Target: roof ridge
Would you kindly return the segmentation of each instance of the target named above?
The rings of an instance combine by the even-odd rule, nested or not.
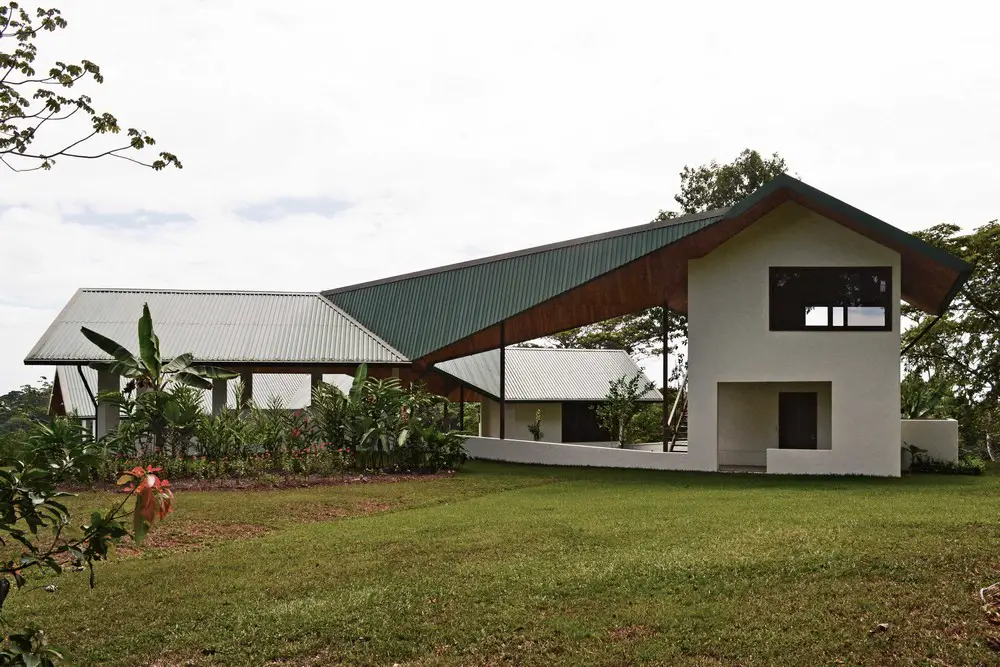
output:
[[[394,347],[361,323],[356,319],[329,299],[318,293],[317,295],[321,301],[357,328],[363,333],[367,335],[389,352],[396,355],[402,361],[409,362],[409,359]]]
[[[141,288],[112,288],[91,287],[78,289],[82,292],[91,292],[143,294],[143,293],[158,294],[189,294],[212,295],[246,295],[307,296],[322,297],[321,292],[299,291],[242,290],[228,289],[163,289]]]
[[[394,282],[453,271],[476,266],[484,265],[517,257],[522,257],[549,251],[597,242],[613,238],[635,234],[670,226],[696,222],[715,217],[720,217],[727,212],[729,208],[722,208],[700,213],[693,213],[661,221],[657,221],[561,241],[455,263],[344,286],[321,291],[321,294],[325,297]]]

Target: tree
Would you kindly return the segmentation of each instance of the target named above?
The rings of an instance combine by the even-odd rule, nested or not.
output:
[[[732,206],[778,175],[787,171],[787,163],[776,153],[767,159],[755,150],[745,149],[733,162],[721,165],[714,160],[696,168],[685,166],[680,173],[680,193],[674,197],[684,213],[697,213]],[[556,334],[551,337],[558,347],[620,349],[637,356],[660,356],[664,350],[662,331],[663,321],[663,308],[655,307],[646,310]],[[668,315],[669,339],[667,343],[668,352],[672,352],[687,339],[687,322],[685,314],[670,311]],[[651,222],[665,221],[679,216],[676,212],[661,210]]]
[[[643,377],[641,373],[636,373],[635,377],[623,376],[611,382],[608,394],[604,402],[595,408],[596,413],[599,424],[616,438],[621,445],[629,443],[627,437],[632,421],[641,409],[640,399],[655,386]]]
[[[0,6],[0,161],[14,172],[51,169],[58,157],[89,159],[112,157],[123,159],[159,171],[170,165],[183,167],[175,154],[161,151],[156,159],[145,161],[135,154],[157,144],[153,137],[136,128],[124,129],[127,140],[91,149],[88,142],[100,136],[121,134],[123,129],[114,115],[96,110],[88,93],[76,94],[76,86],[88,79],[99,84],[105,81],[98,64],[85,59],[76,64],[57,61],[41,74],[36,71],[38,51],[37,40],[46,32],[53,33],[68,26],[58,9],[36,9],[33,14],[21,7],[19,2],[12,0]],[[66,133],[49,131],[57,128],[70,129],[73,123],[80,124],[80,136],[71,141],[62,139]],[[59,136],[58,142],[45,145],[40,140],[46,135]]]
[[[52,386],[43,376],[37,386],[26,385],[0,396],[0,436],[11,433],[27,431],[32,424],[46,420]]]
[[[974,273],[956,296],[946,315],[938,319],[904,303],[902,314],[916,323],[902,335],[905,366],[912,372],[931,376],[955,394],[947,415],[959,419],[963,445],[967,449],[984,451],[989,436],[1000,426],[1000,285],[993,279],[1000,271],[1000,222],[993,221],[968,233],[954,224],[940,224],[916,234],[924,240],[975,265]]]
[[[681,173],[681,192],[674,197],[685,215],[733,206],[779,175],[787,171],[786,161],[775,152],[770,158],[764,158],[757,150],[745,149],[733,162],[721,165],[715,160],[695,168],[685,166]],[[665,214],[662,210],[656,219]]]

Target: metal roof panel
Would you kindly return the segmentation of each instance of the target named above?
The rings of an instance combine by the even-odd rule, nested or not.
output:
[[[286,293],[81,289],[74,296],[27,356],[25,363],[82,363],[109,358],[81,334],[80,327],[85,326],[114,340],[133,350],[137,349],[137,323],[144,303],[148,303],[165,358],[191,351],[198,362],[230,363],[405,363],[407,359],[336,306],[315,293]]]

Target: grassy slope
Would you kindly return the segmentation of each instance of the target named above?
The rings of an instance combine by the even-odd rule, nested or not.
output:
[[[184,493],[159,538],[171,547],[99,567],[97,590],[88,592],[85,575],[64,575],[57,595],[33,592],[13,594],[4,611],[9,623],[36,618],[56,640],[73,648],[80,665],[266,664],[493,665],[665,664],[670,665],[979,664],[997,662],[984,637],[992,632],[974,597],[979,587],[1000,579],[997,512],[1000,478],[915,477],[899,480],[819,479],[510,467],[479,463],[453,479],[273,492]],[[207,534],[210,547],[186,550],[184,535]],[[250,530],[250,523],[270,531],[253,539],[231,539]],[[880,622],[891,623],[888,633],[868,634]],[[107,500],[88,496],[78,502],[91,505]]]

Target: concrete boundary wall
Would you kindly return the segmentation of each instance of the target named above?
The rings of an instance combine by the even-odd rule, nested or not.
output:
[[[958,421],[949,419],[924,419],[912,420],[904,419],[901,423],[901,438],[903,443],[916,446],[927,450],[925,456],[935,459],[950,461],[958,461]]]
[[[472,458],[505,462],[546,465],[671,470],[700,470],[686,453],[664,453],[584,445],[490,438],[471,436],[464,441],[465,449]]]

